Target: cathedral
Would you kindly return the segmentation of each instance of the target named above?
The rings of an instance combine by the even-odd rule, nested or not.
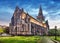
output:
[[[48,20],[45,20],[45,17],[43,16],[42,7],[40,6],[38,14],[39,15],[35,18],[29,15],[31,14],[24,12],[24,9],[22,8],[18,8],[20,7],[16,6],[14,13],[11,19],[11,22],[9,24],[9,33],[12,35],[42,35],[46,34],[47,36],[49,28]],[[36,13],[36,12],[35,11],[35,13]]]

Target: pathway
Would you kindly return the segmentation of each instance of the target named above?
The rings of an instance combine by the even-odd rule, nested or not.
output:
[[[38,43],[54,43],[52,40],[47,37],[42,37],[41,41],[38,41]]]

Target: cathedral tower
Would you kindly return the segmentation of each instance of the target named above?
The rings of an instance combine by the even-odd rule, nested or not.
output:
[[[40,5],[39,12],[37,18],[40,22],[44,21],[45,20],[43,15],[42,8]]]

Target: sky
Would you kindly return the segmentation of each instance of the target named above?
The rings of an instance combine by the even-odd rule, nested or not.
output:
[[[26,11],[24,12],[28,12],[31,16],[36,17],[38,14],[40,5],[41,5],[43,13],[43,15],[44,15],[46,20],[48,20],[50,28],[54,28],[55,24],[59,29],[60,27],[60,0],[0,0],[0,25],[5,25],[9,26],[10,21],[16,7],[17,6],[19,6],[19,8],[22,8]]]

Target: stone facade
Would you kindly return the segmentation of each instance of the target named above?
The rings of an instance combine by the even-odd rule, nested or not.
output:
[[[28,14],[29,13],[24,12],[23,8],[21,9],[18,8],[20,7],[16,7],[16,8],[13,15],[11,19],[11,23],[9,25],[9,33],[13,35],[39,35],[48,34],[48,25],[49,27],[48,22],[44,22],[43,24],[44,18],[42,13],[42,9],[40,7],[39,13],[36,20],[35,18],[34,18]]]

